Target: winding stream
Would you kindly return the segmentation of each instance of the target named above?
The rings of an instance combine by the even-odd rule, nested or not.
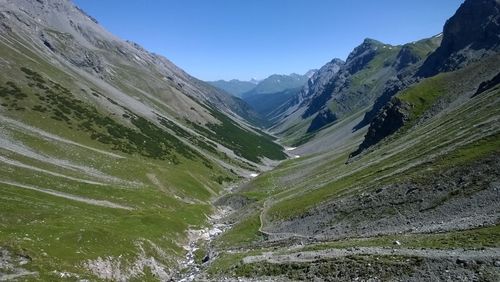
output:
[[[188,244],[184,246],[187,252],[185,258],[180,264],[181,268],[180,282],[185,282],[194,281],[200,273],[200,265],[195,260],[195,253],[198,248],[199,242],[204,240],[205,245],[209,245],[216,238],[231,227],[230,225],[220,223],[220,220],[232,212],[231,208],[217,208],[208,221],[209,225],[210,226],[203,229],[192,229],[188,230]]]

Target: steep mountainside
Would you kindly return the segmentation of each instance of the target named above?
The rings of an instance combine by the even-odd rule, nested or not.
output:
[[[418,72],[418,76],[429,77],[441,72],[454,70],[464,66],[471,62],[481,60],[490,55],[497,53],[500,49],[500,1],[482,0],[476,1],[467,1],[462,4],[455,15],[446,22],[443,32],[444,36],[441,46],[428,58]]]
[[[158,124],[164,118],[168,123],[185,129],[189,135],[193,135],[192,142],[198,134],[213,139],[215,136],[207,136],[206,131],[226,126],[235,126],[235,130],[254,132],[247,125],[241,124],[241,116],[251,119],[253,115],[245,103],[224,93],[209,85],[190,76],[164,58],[146,51],[136,44],[122,41],[101,28],[95,21],[66,1],[30,2],[32,1],[3,1],[3,18],[4,49],[14,52],[21,47],[28,49],[43,60],[51,67],[59,69],[76,77],[82,76],[83,85],[70,87],[78,91],[78,96],[87,99],[92,104],[107,108],[122,122],[128,123],[124,114],[130,111]],[[43,76],[47,76],[58,83],[59,77],[51,77],[49,71],[39,67],[38,61],[24,53],[24,57],[15,58],[27,62],[18,64]],[[237,154],[242,155],[241,149],[219,139],[214,141],[229,147]],[[22,75],[21,69],[13,69],[11,75]],[[256,156],[249,159],[257,162]],[[5,62],[4,66],[9,68],[9,63]],[[262,157],[266,154],[257,153]],[[225,115],[232,117],[228,119]]]
[[[363,118],[360,123],[357,124],[355,128],[357,130],[369,124],[380,110],[395,94],[413,84],[419,81],[415,76],[415,72],[419,70],[419,68],[427,57],[440,45],[442,38],[442,33],[431,38],[421,40],[403,45],[393,66],[398,72],[395,76],[391,77],[385,84],[382,94],[377,98],[369,111],[365,113]]]
[[[285,118],[292,113],[296,111],[298,107],[307,102],[311,95],[317,92],[322,91],[336,73],[340,70],[340,66],[345,62],[339,59],[335,59],[328,63],[323,66],[311,76],[307,82],[297,94],[293,95],[287,99],[283,104],[275,106],[275,110],[268,114],[269,121],[273,124]]]

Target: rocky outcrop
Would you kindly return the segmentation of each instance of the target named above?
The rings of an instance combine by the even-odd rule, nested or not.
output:
[[[329,124],[337,120],[336,114],[332,113],[330,109],[326,109],[321,111],[320,111],[312,121],[308,129],[307,128],[307,133],[311,133],[316,131]]]
[[[476,92],[473,96],[473,97],[482,93],[490,89],[491,89],[500,84],[500,71],[496,76],[489,80],[482,82],[479,86]]]
[[[417,74],[422,77],[430,77],[440,72],[451,71],[461,68],[490,54],[500,51],[500,0],[467,0],[462,4],[453,17],[448,20],[444,27],[442,44],[434,53],[429,56]]]
[[[351,154],[351,157],[357,155],[369,147],[377,143],[381,140],[397,131],[409,118],[409,110],[411,106],[397,98],[393,98],[390,102],[385,105],[371,123],[365,138],[357,150]]]
[[[372,107],[373,108],[364,114],[363,120],[354,127],[354,130],[359,130],[365,126],[370,124],[380,111],[391,99],[395,95],[400,91],[405,88],[406,88],[409,83],[405,83],[401,80],[396,77],[387,82],[383,94],[378,98],[377,98]]]

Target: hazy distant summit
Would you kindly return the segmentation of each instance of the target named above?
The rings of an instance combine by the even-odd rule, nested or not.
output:
[[[308,80],[317,70],[310,70],[303,74],[292,73],[288,75],[282,74],[274,74],[262,80],[252,79],[248,81],[242,81],[237,79],[227,80],[208,81],[208,83],[216,87],[225,91],[234,96],[241,97],[247,97],[256,95],[277,93],[288,89],[292,89],[304,86]]]

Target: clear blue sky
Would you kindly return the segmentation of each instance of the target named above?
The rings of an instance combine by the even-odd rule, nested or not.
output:
[[[318,68],[335,57],[345,59],[351,50],[368,37],[392,44],[402,44],[434,35],[441,32],[446,19],[452,16],[463,1],[457,0],[238,0],[74,0],[76,4],[98,20],[105,28],[122,38],[134,41],[151,51],[163,55],[194,76],[204,80],[264,78],[273,73],[287,74],[292,72],[303,73],[312,68]]]

